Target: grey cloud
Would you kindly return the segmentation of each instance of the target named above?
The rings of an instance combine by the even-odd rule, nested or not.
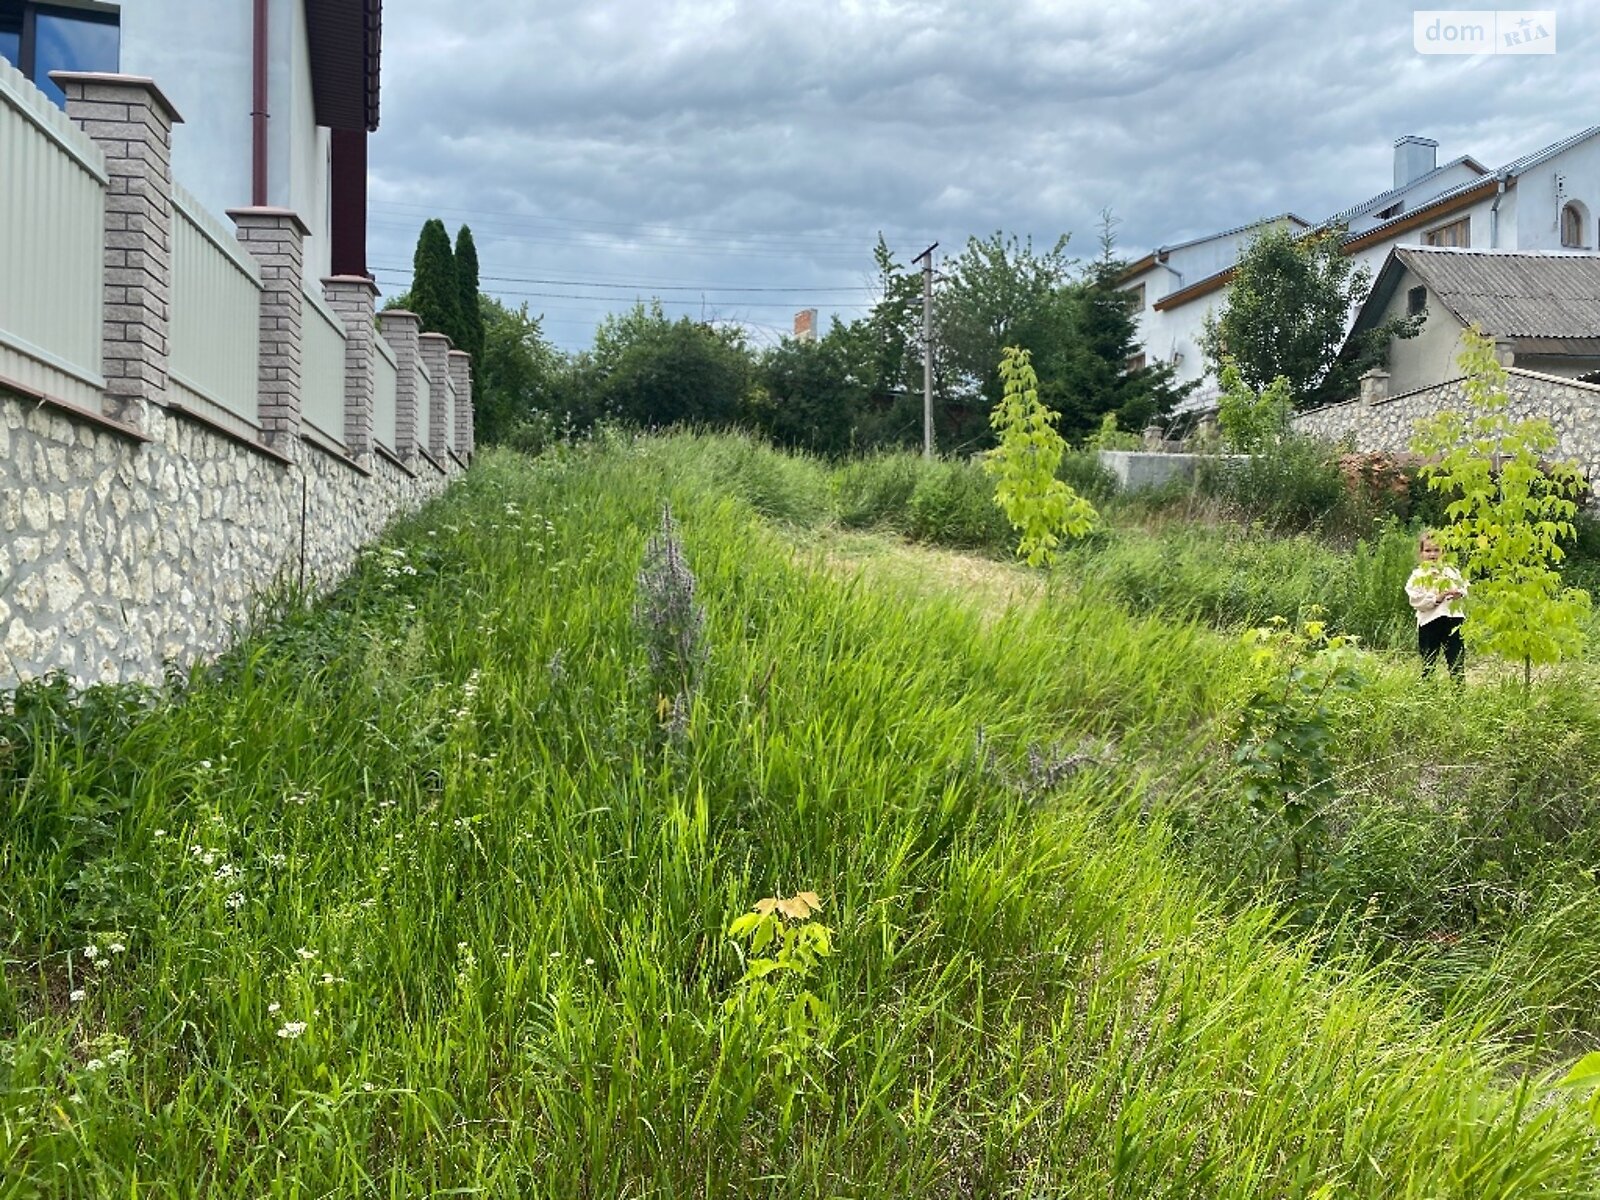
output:
[[[1392,138],[1411,132],[1438,138],[1444,158],[1470,152],[1492,165],[1593,122],[1591,5],[1561,13],[1561,53],[1547,58],[1423,59],[1411,50],[1411,7],[1378,0],[1329,7],[1286,0],[1242,3],[901,2],[874,0],[521,3],[514,0],[390,0],[386,13],[384,126],[373,142],[374,260],[406,262],[425,207],[473,224],[485,273],[577,279],[834,287],[860,285],[878,229],[906,255],[936,239],[953,252],[967,235],[1009,229],[1044,243],[1070,229],[1075,253],[1092,253],[1098,211],[1113,207],[1127,254],[1287,209],[1315,219],[1387,186]],[[539,297],[567,345],[586,343],[585,325],[609,305]],[[768,298],[750,319],[786,327],[782,297]],[[711,295],[730,309],[739,296]]]

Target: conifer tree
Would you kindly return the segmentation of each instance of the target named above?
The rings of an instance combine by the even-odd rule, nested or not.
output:
[[[425,331],[445,333],[459,346],[461,333],[460,294],[455,261],[448,234],[441,220],[435,218],[425,222],[420,234],[414,258],[411,301]]]
[[[455,338],[457,347],[471,354],[475,361],[481,360],[484,348],[485,332],[484,321],[479,299],[479,266],[473,236],[469,227],[463,223],[457,234],[454,256],[458,290],[460,319],[460,335]]]

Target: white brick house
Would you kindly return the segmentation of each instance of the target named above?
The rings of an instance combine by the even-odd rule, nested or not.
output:
[[[1533,251],[1596,251],[1600,242],[1600,128],[1596,125],[1493,170],[1467,155],[1437,165],[1437,144],[1427,139],[1406,136],[1395,142],[1393,187],[1320,221],[1319,225],[1345,225],[1344,251],[1376,274],[1395,246],[1411,245]],[[1190,403],[1201,407],[1216,393],[1198,348],[1206,316],[1224,305],[1236,258],[1250,239],[1222,234],[1198,241],[1231,250],[1232,258],[1204,275],[1178,278],[1165,270],[1161,250],[1135,262],[1124,276],[1123,287],[1140,294],[1140,333],[1148,357],[1177,363],[1179,381],[1201,384]],[[1245,227],[1247,234],[1272,222]]]

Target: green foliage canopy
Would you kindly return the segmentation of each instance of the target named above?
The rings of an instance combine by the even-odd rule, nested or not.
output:
[[[485,322],[479,302],[480,287],[478,258],[472,233],[469,227],[463,224],[458,231],[454,253],[454,262],[457,284],[459,321],[456,335],[452,335],[457,348],[472,354],[475,361],[482,357],[485,344]]]
[[[475,433],[482,444],[504,442],[514,428],[557,407],[564,365],[562,357],[543,335],[540,317],[530,316],[526,303],[514,309],[493,298],[480,295],[478,304],[484,335],[483,349],[474,362]]]
[[[1232,357],[1245,384],[1260,392],[1280,376],[1286,379],[1295,398],[1306,405],[1349,397],[1361,372],[1385,358],[1391,337],[1413,337],[1421,327],[1421,318],[1398,318],[1362,332],[1343,356],[1349,312],[1367,294],[1372,274],[1343,252],[1343,228],[1331,227],[1302,237],[1280,224],[1257,234],[1236,264],[1226,304],[1218,315],[1208,316],[1200,344],[1210,366],[1219,378],[1226,359]]]
[[[1277,445],[1288,431],[1293,398],[1288,380],[1280,374],[1258,393],[1245,384],[1237,363],[1228,356],[1223,362],[1220,378],[1220,393],[1218,405],[1218,425],[1226,445],[1234,452],[1248,454],[1260,453]]]
[[[717,426],[732,424],[741,413],[751,380],[752,360],[740,330],[707,325],[685,318],[669,321],[658,302],[647,307],[641,303],[624,313],[607,317],[596,332],[594,351],[578,367],[600,411],[646,428],[695,423]]]
[[[422,226],[414,256],[410,302],[421,320],[423,331],[444,333],[459,345],[461,332],[460,291],[454,256],[448,234],[441,219],[432,218]]]

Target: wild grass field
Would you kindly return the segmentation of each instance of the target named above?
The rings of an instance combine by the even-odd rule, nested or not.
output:
[[[1600,1144],[1577,1096],[1552,1082],[1600,1034],[1596,821],[1600,710],[1586,663],[1547,674],[1531,695],[1480,663],[1467,693],[1419,685],[1403,653],[1378,648],[1334,716],[1340,781],[1302,878],[1287,873],[1282,820],[1240,804],[1231,738],[1255,668],[1233,625],[1317,599],[1256,535],[1196,528],[1191,572],[1161,572],[1182,530],[1130,525],[1098,535],[1047,578],[986,558],[906,545],[993,546],[968,468],[886,460],[837,470],[735,439],[677,434],[483,458],[448,496],[393,530],[328,601],[282,614],[224,659],[154,694],[38,686],[17,693],[0,727],[0,1196],[1149,1196],[1576,1197],[1600,1194]],[[635,615],[639,570],[669,502],[704,615],[704,667],[674,709]],[[826,950],[748,971],[774,951],[728,929],[762,901],[807,894],[767,926],[828,931]],[[1204,600],[1207,552],[1231,567],[1247,606]],[[1306,541],[1303,560],[1347,562],[1351,552]]]

